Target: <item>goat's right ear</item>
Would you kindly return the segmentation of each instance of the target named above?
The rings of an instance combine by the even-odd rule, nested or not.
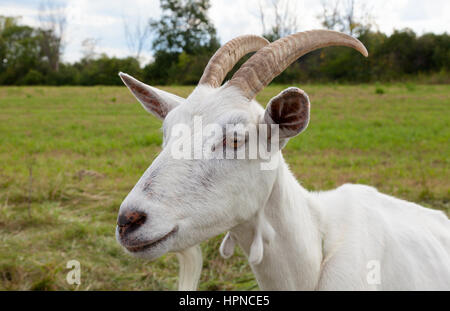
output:
[[[278,124],[279,128],[279,139],[289,139],[299,134],[308,126],[310,115],[310,102],[306,93],[301,89],[294,87],[290,87],[271,99],[266,108],[264,116],[264,122],[267,124]]]
[[[151,113],[160,119],[164,119],[169,112],[171,110],[177,106],[185,101],[185,99],[170,93],[155,88],[143,83],[127,74],[120,72],[119,75],[124,83],[143,106],[145,110]]]

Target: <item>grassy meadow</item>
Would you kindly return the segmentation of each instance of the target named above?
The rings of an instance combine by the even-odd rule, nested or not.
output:
[[[124,85],[120,87],[0,87],[0,290],[174,290],[177,285],[178,263],[175,254],[169,254],[152,263],[126,256],[115,240],[114,231],[119,205],[161,149],[160,121],[145,112]],[[449,175],[450,153],[450,85],[393,84],[389,85],[301,85],[310,97],[312,105],[310,126],[303,134],[289,142],[284,152],[287,161],[303,186],[310,190],[330,189],[345,183],[363,183],[377,187],[380,191],[450,213],[450,188]],[[221,236],[203,243],[204,266],[200,283],[200,290],[245,290],[258,288],[245,257],[240,250],[229,260],[221,259],[218,250]],[[81,284],[77,286],[66,283],[66,262],[73,259],[81,262]],[[256,98],[263,104],[287,86],[269,86]],[[187,96],[193,87],[161,87],[178,95]]]

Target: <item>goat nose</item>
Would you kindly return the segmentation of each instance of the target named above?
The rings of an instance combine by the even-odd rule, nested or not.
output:
[[[140,226],[145,223],[146,218],[147,216],[145,213],[141,212],[134,211],[132,212],[126,212],[119,215],[117,222],[117,224],[119,228],[119,234],[122,236],[135,230]]]

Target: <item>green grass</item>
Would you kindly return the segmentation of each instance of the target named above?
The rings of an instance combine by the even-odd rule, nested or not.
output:
[[[155,290],[176,289],[178,265],[175,255],[169,254],[152,263],[132,258],[124,254],[114,238],[115,223],[120,203],[161,149],[160,121],[145,112],[125,87],[0,87],[0,289],[79,290]],[[345,86],[325,85],[303,85],[312,102],[310,126],[303,134],[289,142],[284,154],[293,171],[305,187],[310,190],[329,189],[345,183],[365,183],[376,187],[381,191],[449,213],[450,109],[450,85],[435,85],[394,84]],[[205,259],[200,285],[201,290],[254,289],[258,286],[241,251],[228,260],[221,259],[218,252],[220,236],[202,244]],[[74,258],[81,263],[81,286],[66,284],[66,262]],[[263,104],[287,86],[270,86],[256,98]],[[187,96],[193,87],[163,87],[181,96]]]

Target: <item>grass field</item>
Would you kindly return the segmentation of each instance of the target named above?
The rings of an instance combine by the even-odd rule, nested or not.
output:
[[[0,289],[71,290],[176,290],[178,265],[175,254],[169,254],[151,263],[132,258],[124,254],[114,237],[115,224],[119,205],[161,149],[160,121],[145,112],[125,87],[0,87]],[[303,186],[310,190],[329,189],[345,183],[364,183],[377,187],[380,191],[450,213],[450,189],[449,174],[450,152],[450,85],[431,85],[396,84],[345,86],[302,85],[312,101],[311,120],[308,130],[290,142],[284,152],[286,159]],[[218,252],[220,236],[203,243],[204,267],[200,283],[200,290],[258,289],[245,257],[240,250],[229,260],[222,259]],[[68,285],[66,281],[66,262],[76,258],[81,264],[81,286]],[[270,86],[256,98],[264,104],[286,86]],[[163,87],[181,96],[187,96],[193,87]]]

